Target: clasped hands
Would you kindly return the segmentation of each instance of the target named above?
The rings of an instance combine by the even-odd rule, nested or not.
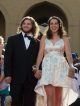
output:
[[[39,69],[35,64],[32,68],[34,69],[32,70],[36,79],[40,79],[42,75],[41,69],[40,71]]]
[[[36,70],[36,73],[35,71],[34,75],[36,79],[40,79],[42,74],[41,70]]]

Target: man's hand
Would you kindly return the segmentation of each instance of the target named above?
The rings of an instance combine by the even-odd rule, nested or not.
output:
[[[5,77],[5,79],[4,79],[6,83],[10,84],[11,83],[11,79],[13,78],[10,77]]]
[[[43,73],[39,70],[37,70],[34,75],[36,77],[34,78],[40,79],[42,74]]]

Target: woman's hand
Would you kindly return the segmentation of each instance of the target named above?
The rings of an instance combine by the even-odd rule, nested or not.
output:
[[[70,64],[70,67],[74,70],[79,71],[77,70],[79,69],[72,64],[74,63]]]
[[[43,73],[39,70],[36,70],[35,74],[34,75],[36,79],[40,79],[42,74]]]
[[[71,67],[75,70],[78,71],[78,68],[74,66],[75,67]]]
[[[80,63],[76,63],[75,65],[74,63],[74,67],[78,68],[79,71],[80,69]]]

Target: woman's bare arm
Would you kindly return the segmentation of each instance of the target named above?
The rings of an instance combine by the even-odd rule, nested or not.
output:
[[[65,37],[64,40],[64,48],[66,55],[69,65],[74,63],[73,62],[71,51],[70,43],[69,42],[69,38]]]
[[[35,78],[40,79],[42,74],[42,73],[39,69],[39,67],[43,58],[44,54],[45,42],[45,40],[46,36],[44,36],[41,38],[39,51],[37,58],[36,65],[35,75],[34,73]]]
[[[46,36],[42,36],[40,43],[39,53],[38,54],[36,64],[36,65],[39,70],[39,67],[43,58],[45,45],[45,40]]]

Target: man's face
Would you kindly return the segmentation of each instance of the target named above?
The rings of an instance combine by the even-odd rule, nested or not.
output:
[[[22,24],[22,31],[26,33],[29,33],[30,32],[32,28],[32,24],[30,20],[26,19]]]

